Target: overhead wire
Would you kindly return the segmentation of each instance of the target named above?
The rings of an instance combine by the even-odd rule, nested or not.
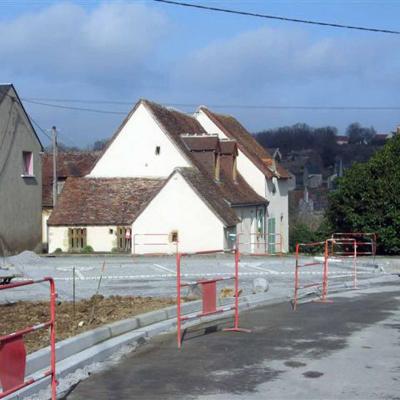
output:
[[[345,29],[357,30],[370,32],[391,34],[400,35],[400,31],[385,29],[350,25],[318,21],[294,18],[250,12],[243,11],[202,5],[203,4],[191,3],[169,0],[152,0],[152,1],[176,6],[194,8],[209,11],[226,13],[239,15],[253,17],[298,23]]]

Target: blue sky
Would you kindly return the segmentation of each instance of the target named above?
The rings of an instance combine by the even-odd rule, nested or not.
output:
[[[350,122],[358,121],[367,126],[373,125],[380,132],[392,131],[400,122],[400,111],[273,110],[232,107],[259,105],[288,106],[400,106],[400,36],[327,28],[182,8],[142,0],[130,1],[101,1],[81,0],[60,2],[43,0],[19,1],[3,0],[0,4],[0,81],[14,83],[21,97],[28,99],[60,99],[64,101],[41,100],[50,103],[118,112],[122,114],[105,114],[57,109],[24,102],[29,113],[45,130],[55,124],[60,132],[61,140],[67,144],[85,146],[97,139],[111,136],[130,108],[141,97],[167,104],[184,104],[176,107],[186,112],[194,111],[192,104],[217,106],[216,111],[233,114],[251,131],[303,122],[316,126],[333,125],[343,131]],[[246,0],[199,0],[191,2],[268,14],[399,30],[400,1],[396,0],[318,0],[278,1]],[[98,103],[76,103],[68,100],[96,100]],[[124,104],[104,104],[99,101],[116,101]]]

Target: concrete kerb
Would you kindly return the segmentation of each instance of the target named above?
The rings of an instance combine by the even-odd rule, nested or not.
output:
[[[144,343],[147,339],[162,333],[168,333],[176,328],[176,306],[172,306],[158,310],[127,319],[115,322],[95,329],[57,343],[57,375],[58,379],[62,378],[76,370],[92,363],[105,361],[109,357],[124,346],[128,345],[135,346]],[[262,306],[276,304],[289,301],[289,296],[272,297],[268,292],[244,296],[240,298],[239,307],[241,311]],[[38,351],[28,356],[26,377],[35,375],[49,366],[49,347]],[[8,396],[6,400],[27,398],[46,388],[49,382],[44,379],[12,395]],[[200,311],[201,306],[201,300],[182,304],[182,313],[187,314]],[[221,319],[221,314],[205,317],[186,323],[184,327],[192,327],[205,322],[209,322]],[[233,302],[232,297],[218,300],[219,306],[225,306]],[[233,311],[224,314],[225,318],[233,315]],[[340,290],[334,292],[345,291],[349,289],[345,287]],[[310,297],[301,302],[312,301]]]

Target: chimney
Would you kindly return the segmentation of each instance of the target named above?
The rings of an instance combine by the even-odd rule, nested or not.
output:
[[[396,134],[400,136],[400,124],[398,127],[397,125]]]

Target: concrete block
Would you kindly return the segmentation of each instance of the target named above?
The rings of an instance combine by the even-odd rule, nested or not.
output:
[[[192,301],[194,302],[183,303],[181,307],[181,310],[182,314],[188,314],[200,311],[201,307],[201,301]]]
[[[144,314],[143,314],[137,317],[139,327],[144,327],[164,320],[167,319],[167,313],[163,310],[158,310],[156,311],[151,312]]]
[[[137,318],[131,318],[119,321],[109,324],[108,327],[109,328],[111,332],[111,336],[114,337],[120,335],[138,328],[139,324]]]

